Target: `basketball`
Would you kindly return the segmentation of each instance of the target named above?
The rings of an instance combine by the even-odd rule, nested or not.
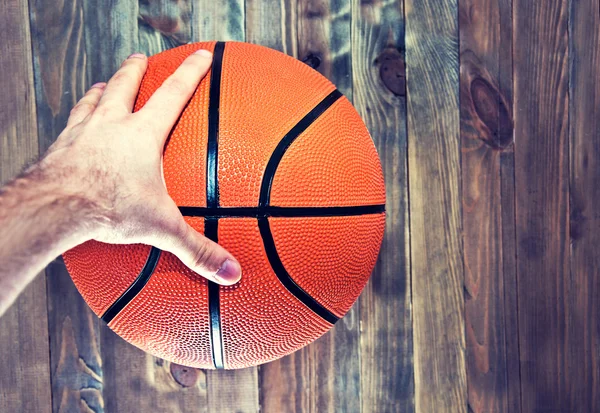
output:
[[[163,167],[167,190],[190,225],[231,252],[240,262],[243,277],[236,285],[222,287],[189,270],[175,256],[146,245],[115,245],[89,241],[65,253],[63,258],[76,287],[94,313],[124,340],[157,357],[190,367],[235,369],[262,364],[294,352],[323,335],[351,308],[366,284],[376,262],[385,227],[385,187],[380,161],[374,144],[362,120],[348,99],[321,74],[294,58],[262,46],[236,42],[215,42],[184,45],[152,56],[134,108],[138,111],[168,76],[191,54],[202,47],[213,52],[213,66],[197,89],[171,133],[164,150]]]

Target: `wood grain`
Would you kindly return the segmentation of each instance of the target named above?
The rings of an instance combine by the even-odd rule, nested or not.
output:
[[[568,1],[545,3],[514,0],[513,15],[515,129],[516,249],[517,256],[521,391],[522,412],[562,412],[573,411],[568,395],[570,378],[566,373],[571,351],[579,351],[568,347],[568,327],[573,315],[569,303],[574,298],[569,273],[569,229],[568,84]]]
[[[516,301],[513,308],[505,309],[505,296],[515,290],[506,290],[504,279],[503,243],[502,228],[514,227],[514,221],[503,222],[503,199],[507,194],[502,192],[501,156],[512,156],[513,126],[511,96],[512,74],[512,59],[503,55],[501,51],[512,46],[512,32],[503,26],[511,27],[511,22],[503,16],[510,16],[510,1],[467,0],[459,3],[460,45],[460,89],[463,244],[465,275],[465,313],[467,356],[468,406],[470,412],[516,412],[509,388],[509,378],[507,354],[507,335],[515,335],[516,329],[506,331],[505,310],[516,314]],[[508,272],[507,277],[514,279],[514,272]]]
[[[500,184],[502,224],[502,250],[504,297],[503,309],[505,338],[504,357],[506,361],[506,405],[508,412],[521,413],[520,357],[519,348],[518,312],[516,253],[515,183],[514,162],[514,143],[500,152]],[[499,36],[502,41],[498,49],[498,92],[510,108],[509,113],[512,119],[512,133],[514,142],[514,105],[512,105],[513,95],[513,44],[506,39],[512,39],[513,27],[512,0],[507,4],[503,2],[499,4],[498,11]]]
[[[70,411],[82,409],[102,410],[104,403],[102,393],[102,365],[99,344],[99,321],[87,306],[74,286],[60,258],[46,268],[48,307],[48,325],[50,340],[50,354],[52,385],[52,411]],[[33,43],[33,53],[40,151],[45,151],[63,129],[70,110],[84,92],[86,84],[84,22],[83,2],[77,1],[50,3],[41,0],[30,2],[31,27]]]
[[[392,1],[379,2],[354,0],[352,4],[352,70],[355,106],[365,122],[378,149],[386,181],[386,229],[377,266],[359,300],[360,318],[360,331],[361,411],[366,412],[411,412],[415,410],[414,401],[412,323],[407,179],[407,146],[404,47],[404,23],[402,2]]]
[[[569,108],[570,199],[569,213],[570,257],[570,283],[569,312],[566,349],[568,356],[567,390],[571,411],[600,412],[600,392],[596,384],[600,382],[600,301],[600,252],[598,248],[600,244],[600,188],[597,181],[600,176],[600,86],[596,80],[600,75],[600,12],[598,2],[589,0],[571,2],[568,33],[570,37],[569,48],[570,73]]]
[[[50,367],[48,351],[48,328],[46,312],[46,284],[43,274],[37,277],[24,291],[9,310],[0,319],[0,365],[2,369],[0,376],[0,411],[5,412],[34,411],[47,413],[51,411],[51,396]],[[16,175],[26,163],[36,158],[38,154],[37,129],[31,50],[31,43],[27,1],[0,0],[0,85],[0,173],[0,186]]]
[[[461,238],[459,88],[457,1],[406,0],[406,28],[408,151],[413,308],[415,385],[415,403],[417,412],[465,412],[467,407],[465,356],[462,243]]]

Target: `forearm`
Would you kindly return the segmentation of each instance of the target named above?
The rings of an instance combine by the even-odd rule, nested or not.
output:
[[[80,188],[76,188],[67,178],[76,171],[43,162],[32,167],[29,171],[0,189],[0,226],[2,233],[0,237],[0,315],[4,313],[22,291],[44,267],[60,254],[90,238],[91,232],[86,230],[90,223],[98,221],[97,206],[88,197],[84,197]]]
[[[170,133],[201,80],[208,72],[212,62],[211,52],[199,50],[186,58],[170,77],[156,90],[140,110],[132,112],[148,62],[144,55],[132,54],[108,83],[100,83],[93,85],[72,110],[65,128],[40,162],[0,190],[0,316],[33,278],[58,255],[90,239],[113,244],[147,244],[173,254],[196,273],[222,285],[232,285],[240,279],[242,269],[234,257],[219,245],[205,237],[187,223],[167,191],[162,173],[162,154]]]

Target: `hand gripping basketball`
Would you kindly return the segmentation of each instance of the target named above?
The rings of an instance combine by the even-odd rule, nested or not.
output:
[[[94,85],[72,110],[66,127],[50,150],[43,162],[61,159],[63,173],[74,175],[73,184],[84,187],[91,203],[98,206],[96,220],[85,229],[94,240],[112,244],[146,244],[174,254],[193,271],[220,284],[231,285],[239,280],[241,272],[240,266],[236,259],[222,247],[205,237],[186,223],[179,210],[167,192],[162,173],[163,148],[171,130],[199,83],[211,66],[212,54],[205,50],[200,50],[186,58],[173,74],[169,76],[148,100],[142,110],[132,113],[140,85],[148,64],[148,58],[138,53],[129,57],[107,84],[102,83]]]

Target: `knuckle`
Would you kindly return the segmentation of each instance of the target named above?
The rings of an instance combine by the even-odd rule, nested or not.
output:
[[[95,87],[94,88],[90,88],[85,94],[87,96],[99,95],[100,94],[103,92],[102,89]]]
[[[193,237],[197,239],[195,240],[192,252],[192,264],[194,268],[199,269],[208,274],[212,273],[214,274],[219,268],[214,266],[215,258],[215,249],[213,246],[212,242],[205,238],[201,237]],[[195,230],[190,228],[191,232]]]
[[[170,92],[178,94],[182,94],[186,92],[188,88],[185,82],[177,78],[170,78],[167,83],[166,87]]]
[[[141,67],[147,64],[147,58],[130,58],[132,57],[125,59],[122,64],[121,67]]]
[[[78,103],[71,109],[70,114],[71,115],[86,111],[90,111],[91,110],[96,106],[88,102],[83,101]]]
[[[197,268],[201,268],[208,269],[208,265],[207,265],[210,261],[212,255],[212,251],[209,247],[208,243],[203,243],[196,247],[193,258],[193,263]]]
[[[97,107],[93,114],[94,117],[105,117],[110,115],[113,113],[113,109],[110,107],[100,105],[102,106]]]
[[[126,70],[126,67],[124,67],[120,69],[113,76],[111,80],[114,83],[126,83],[132,80],[128,70]]]

